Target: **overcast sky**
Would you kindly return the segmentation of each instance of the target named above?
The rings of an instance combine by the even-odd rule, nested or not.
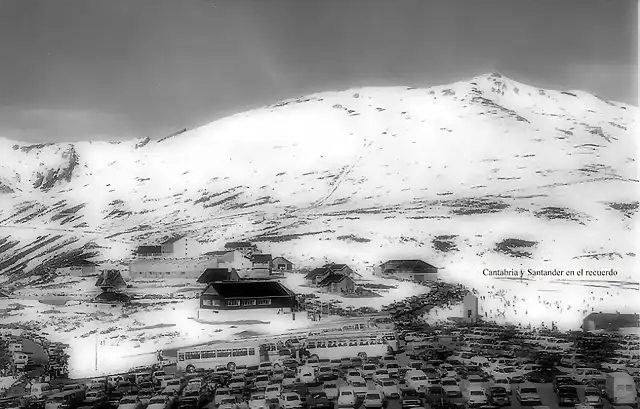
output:
[[[637,105],[638,2],[629,0],[191,0],[0,0],[0,136],[31,142],[107,139],[114,140],[148,136],[155,140],[177,130],[201,125],[223,116],[313,92],[369,85],[400,85],[423,86],[445,84],[495,70],[515,80],[540,87],[585,90],[610,99]]]

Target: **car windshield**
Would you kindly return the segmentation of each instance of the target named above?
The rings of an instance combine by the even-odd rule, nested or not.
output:
[[[470,395],[477,396],[484,395],[484,392],[479,390],[471,390],[470,393]]]
[[[592,388],[586,388],[584,392],[585,396],[600,396],[601,394],[598,389]]]
[[[503,370],[505,373],[511,373],[515,372],[515,368],[511,367],[507,367],[503,368]]]
[[[572,387],[563,387],[558,389],[558,393],[561,395],[573,395],[577,394],[577,392],[576,388]]]
[[[537,393],[537,389],[534,387],[523,387],[525,388],[521,388],[521,393],[530,393],[534,394]]]
[[[265,395],[253,395],[252,397],[251,395],[251,400],[255,401],[258,400],[263,400],[265,399]]]
[[[230,395],[231,393],[229,389],[223,389],[221,388],[217,390],[216,393],[217,396]]]
[[[396,363],[390,363],[385,366],[389,369],[395,369],[399,368],[399,365]]]
[[[370,393],[366,395],[366,399],[372,400],[376,400],[380,399],[380,395],[375,393]]]
[[[351,383],[351,386],[356,387],[365,387],[367,386],[366,383],[359,381],[353,381],[349,383]]]
[[[493,395],[502,395],[507,393],[506,389],[501,387],[499,388],[492,388],[491,391]]]
[[[299,398],[295,395],[286,395],[286,400],[289,401],[297,401],[298,399]]]
[[[221,404],[232,404],[236,403],[235,398],[231,397],[229,398],[225,398],[221,400]]]
[[[376,366],[374,365],[368,364],[370,365],[364,365],[363,368],[365,370],[375,370],[376,368]]]
[[[133,399],[122,399],[120,402],[121,405],[130,404],[134,404],[137,402]]]
[[[163,404],[165,403],[165,399],[163,398],[152,398],[149,403],[150,405],[155,404]]]
[[[341,396],[351,396],[354,394],[350,391],[343,391],[342,393],[341,391]]]
[[[454,380],[444,380],[440,383],[444,386],[457,386],[457,382]]]

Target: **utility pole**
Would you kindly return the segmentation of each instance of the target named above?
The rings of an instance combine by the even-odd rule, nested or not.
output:
[[[97,373],[98,369],[98,335],[96,332],[95,343],[95,370]]]

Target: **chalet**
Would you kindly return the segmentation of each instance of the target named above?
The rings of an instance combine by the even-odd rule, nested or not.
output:
[[[328,263],[321,267],[315,269],[310,272],[305,276],[305,280],[311,285],[317,285],[324,279],[332,273],[336,273],[353,278],[358,276],[348,265],[344,264]]]
[[[617,332],[624,329],[631,328],[640,328],[640,315],[636,314],[604,313],[592,313],[584,318],[582,328],[584,332],[598,331],[613,332]]]
[[[377,269],[376,274],[383,277],[408,280],[416,282],[433,281],[437,280],[437,268],[421,260],[390,260],[380,265]]]
[[[105,291],[115,289],[124,288],[127,286],[125,281],[119,271],[115,270],[106,270],[99,276],[96,282],[95,286],[101,288]]]
[[[213,282],[224,281],[239,281],[240,278],[236,270],[223,268],[207,268],[197,280],[198,284],[199,283],[209,284]]]
[[[203,271],[208,268],[215,268],[219,266],[217,260],[209,257],[202,257],[200,258],[182,258],[178,259],[152,258],[140,258],[129,264],[128,269],[129,277],[134,279],[139,278],[158,278],[171,279],[175,278],[192,279],[200,277]]]
[[[296,296],[292,291],[277,281],[222,281],[210,283],[200,296],[200,307],[210,309],[246,309],[269,308],[287,308],[294,307]]]
[[[272,261],[273,265],[273,269],[275,270],[287,272],[291,272],[293,269],[293,265],[290,261],[283,257],[279,256],[275,257]]]
[[[56,269],[56,273],[60,275],[72,276],[81,277],[85,276],[89,276],[97,274],[96,269],[98,265],[95,263],[84,259],[74,261],[66,266]]]
[[[333,293],[341,293],[354,292],[356,288],[356,285],[352,278],[348,276],[341,273],[333,273],[333,272],[329,274],[319,282],[318,282],[317,286],[323,288],[325,291]]]
[[[258,252],[257,246],[249,242],[229,242],[224,245],[225,250],[234,251],[232,250],[237,250],[248,256]]]
[[[271,254],[254,254],[250,257],[252,262],[251,275],[253,277],[267,277],[271,275],[273,269],[272,258]]]

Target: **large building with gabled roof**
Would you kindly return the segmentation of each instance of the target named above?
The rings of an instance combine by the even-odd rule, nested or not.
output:
[[[393,278],[401,280],[407,280],[417,282],[432,281],[436,281],[438,277],[438,268],[421,260],[390,260],[379,265],[375,270],[375,275],[387,278]]]
[[[291,308],[295,306],[296,300],[295,293],[278,281],[222,281],[210,283],[201,294],[200,299],[200,308],[232,310],[237,309],[278,308]]]

